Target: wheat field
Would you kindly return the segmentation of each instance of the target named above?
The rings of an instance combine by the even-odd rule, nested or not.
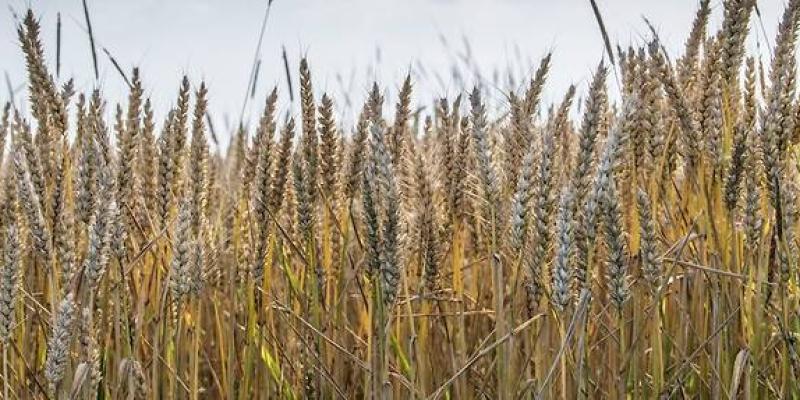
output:
[[[708,0],[700,0],[681,54],[667,54],[655,30],[639,43],[608,47],[585,92],[572,87],[554,104],[542,104],[552,56],[544,56],[522,90],[503,93],[500,109],[487,107],[487,96],[498,96],[484,86],[460,88],[461,96],[418,104],[410,75],[391,99],[375,83],[353,126],[343,124],[333,97],[316,90],[306,58],[293,68],[300,82],[299,114],[278,116],[279,90],[269,93],[257,124],[238,128],[226,150],[219,147],[209,125],[206,84],[182,79],[172,108],[155,112],[137,70],[128,71],[130,93],[124,104],[108,104],[100,90],[81,92],[71,81],[61,82],[48,70],[38,20],[31,9],[19,20],[18,42],[28,70],[26,111],[6,102],[0,117],[0,339],[3,399],[249,399],[253,398],[496,399],[800,399],[799,215],[800,175],[800,100],[795,92],[800,0],[787,2],[767,59],[748,55],[745,44],[756,9],[756,0],[727,0],[716,10]],[[713,11],[723,13],[720,29],[712,32],[708,22]]]

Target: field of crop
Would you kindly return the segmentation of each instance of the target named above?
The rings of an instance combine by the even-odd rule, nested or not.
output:
[[[501,109],[487,108],[488,87],[461,88],[461,95],[424,106],[415,101],[413,79],[397,82],[399,95],[389,98],[375,83],[354,126],[344,126],[332,97],[315,89],[307,59],[286,68],[300,82],[299,115],[278,115],[279,90],[270,92],[257,125],[232,132],[231,145],[221,149],[209,124],[205,83],[182,80],[172,109],[154,111],[137,70],[125,71],[131,92],[124,104],[108,104],[100,90],[81,92],[70,81],[60,82],[47,67],[39,25],[33,10],[19,17],[18,40],[28,71],[26,109],[7,103],[0,113],[0,331],[3,399],[241,399],[262,398],[489,399],[636,398],[747,399],[800,398],[800,185],[800,102],[796,93],[796,45],[800,16],[800,0],[788,1],[766,60],[749,56],[744,45],[757,9],[755,0],[725,0],[720,8],[701,0],[681,54],[667,54],[655,29],[634,46],[614,46],[606,39],[606,59],[598,65],[586,90],[569,89],[556,104],[541,104],[552,58],[546,55],[521,91],[505,93]],[[719,31],[709,32],[710,13],[724,13]],[[620,93],[609,93],[612,79],[619,80]]]

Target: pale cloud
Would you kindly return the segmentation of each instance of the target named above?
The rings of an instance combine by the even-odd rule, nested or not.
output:
[[[584,83],[604,52],[588,0],[543,1],[539,0],[381,0],[275,0],[261,51],[262,62],[255,105],[260,108],[263,97],[270,87],[277,84],[287,99],[281,49],[285,45],[294,69],[300,56],[309,55],[317,90],[331,92],[342,105],[344,90],[359,102],[372,79],[378,79],[384,88],[395,92],[404,74],[411,69],[415,76],[419,102],[427,105],[434,96],[454,95],[458,87],[451,73],[453,63],[464,50],[465,37],[477,68],[487,77],[510,70],[520,73],[529,71],[548,50],[556,53],[545,99],[556,99],[572,83]],[[194,83],[204,78],[210,87],[212,112],[222,128],[225,114],[230,122],[238,118],[266,1],[243,0],[237,1],[190,0],[157,1],[88,0],[98,44],[107,47],[124,67],[141,66],[148,94],[160,110],[172,104],[181,74],[188,74]],[[613,42],[642,42],[649,34],[641,16],[651,19],[671,53],[681,50],[697,5],[697,0],[598,0]],[[53,67],[56,13],[61,12],[63,21],[62,78],[74,77],[80,89],[90,89],[95,85],[80,1],[34,1],[29,2],[42,22],[46,51]],[[12,82],[24,82],[24,69],[10,12],[0,13],[0,59]],[[124,97],[125,86],[106,58],[100,53],[101,78],[99,83],[107,97],[115,101]],[[759,0],[765,29],[771,40],[784,3],[779,0]],[[755,18],[751,26],[750,48],[763,36]],[[23,13],[29,0],[8,0],[8,6]],[[722,6],[715,1],[714,24],[718,24]],[[3,86],[0,99],[8,97]],[[469,73],[461,76],[471,84]],[[449,45],[445,47],[439,37],[444,37]]]

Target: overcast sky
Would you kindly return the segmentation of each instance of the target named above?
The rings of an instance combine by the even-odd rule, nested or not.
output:
[[[260,52],[261,63],[255,96],[245,113],[246,118],[258,112],[267,91],[278,84],[286,110],[289,104],[281,51],[285,45],[297,91],[297,62],[302,55],[309,56],[317,97],[325,90],[337,99],[337,107],[347,114],[347,100],[342,93],[350,93],[352,102],[360,102],[373,79],[393,96],[407,71],[413,74],[418,104],[429,104],[434,96],[453,96],[462,86],[451,71],[461,55],[468,51],[499,100],[508,80],[492,85],[493,75],[529,73],[547,51],[554,51],[550,80],[545,95],[546,102],[560,97],[571,82],[579,85],[580,94],[593,69],[603,56],[603,46],[588,0],[274,0]],[[210,109],[220,131],[239,119],[267,0],[128,0],[87,0],[98,51],[100,79],[95,82],[81,0],[3,0],[9,5],[0,11],[0,66],[14,87],[25,81],[23,58],[17,44],[13,11],[21,15],[30,4],[41,21],[46,54],[54,72],[57,13],[62,13],[62,60],[60,79],[74,78],[79,89],[101,88],[108,99],[118,101],[125,93],[125,84],[101,50],[104,46],[128,72],[135,65],[141,69],[146,91],[160,111],[173,103],[180,77],[186,73],[195,85],[205,79],[210,91]],[[652,21],[669,51],[678,52],[685,40],[699,0],[598,0],[612,43],[640,43],[650,35],[642,16]],[[784,0],[758,0],[764,29],[771,44],[784,4]],[[759,42],[764,49],[764,37],[759,19],[753,18],[748,46],[755,51]],[[721,0],[713,0],[712,27],[718,27],[722,12]],[[8,90],[3,82],[0,100],[8,100]],[[16,93],[17,104],[22,105],[24,92]],[[464,84],[471,85],[473,80],[466,75]]]

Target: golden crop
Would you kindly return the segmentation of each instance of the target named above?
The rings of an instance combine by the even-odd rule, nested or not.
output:
[[[722,28],[707,35],[710,1],[702,0],[682,56],[666,55],[657,37],[623,50],[597,67],[574,122],[574,86],[554,105],[540,104],[552,57],[546,55],[522,92],[507,92],[502,110],[487,109],[484,87],[463,88],[463,96],[437,101],[431,112],[415,108],[410,76],[391,101],[374,85],[354,127],[340,125],[333,98],[315,91],[307,60],[300,62],[300,114],[277,117],[278,90],[271,91],[255,130],[239,128],[225,154],[215,145],[207,121],[207,88],[183,78],[175,105],[157,122],[137,70],[132,71],[127,104],[107,105],[99,91],[77,94],[72,82],[61,83],[47,71],[37,21],[30,10],[17,30],[28,71],[28,113],[6,104],[0,122],[0,193],[0,338],[3,399],[377,398],[381,399],[654,398],[764,399],[800,397],[798,257],[800,103],[796,94],[796,50],[800,0],[789,0],[767,64],[747,55],[744,47],[755,0],[724,0]],[[621,93],[608,96],[609,76],[619,76]]]

